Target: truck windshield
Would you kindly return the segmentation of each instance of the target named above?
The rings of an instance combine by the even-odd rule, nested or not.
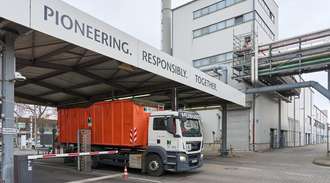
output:
[[[182,135],[185,137],[200,137],[202,136],[199,123],[199,120],[195,119],[187,119],[186,121],[182,122],[181,121],[181,125]]]

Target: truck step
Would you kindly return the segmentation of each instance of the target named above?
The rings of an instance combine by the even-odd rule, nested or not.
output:
[[[174,155],[169,155],[166,157],[171,158],[176,158],[176,156]]]
[[[176,165],[176,163],[174,162],[168,162],[165,164],[170,165]]]

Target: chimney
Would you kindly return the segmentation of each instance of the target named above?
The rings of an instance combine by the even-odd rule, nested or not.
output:
[[[161,0],[162,2],[162,18],[161,22],[162,40],[161,44],[162,48],[162,51],[172,55],[171,41],[172,39],[172,12],[171,8],[172,4],[171,0]]]

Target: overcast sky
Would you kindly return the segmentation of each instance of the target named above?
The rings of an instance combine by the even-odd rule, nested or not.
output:
[[[160,47],[160,4],[161,0],[95,0],[91,1],[73,0],[63,0],[82,10],[138,38],[158,48]],[[330,0],[276,0],[280,8],[279,22],[280,34],[280,39],[286,38],[306,33],[323,29],[330,28],[330,13],[329,9],[330,5]],[[319,82],[323,85],[327,87],[327,72],[319,72],[311,74],[304,75],[305,80],[314,80]],[[327,99],[317,94],[316,100],[321,109],[328,109],[330,112],[330,104]],[[190,0],[173,0],[173,8],[190,1]]]

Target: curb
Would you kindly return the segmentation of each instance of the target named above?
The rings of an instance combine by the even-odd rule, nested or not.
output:
[[[330,159],[324,158],[317,158],[313,160],[313,164],[317,165],[322,166],[330,167]]]

